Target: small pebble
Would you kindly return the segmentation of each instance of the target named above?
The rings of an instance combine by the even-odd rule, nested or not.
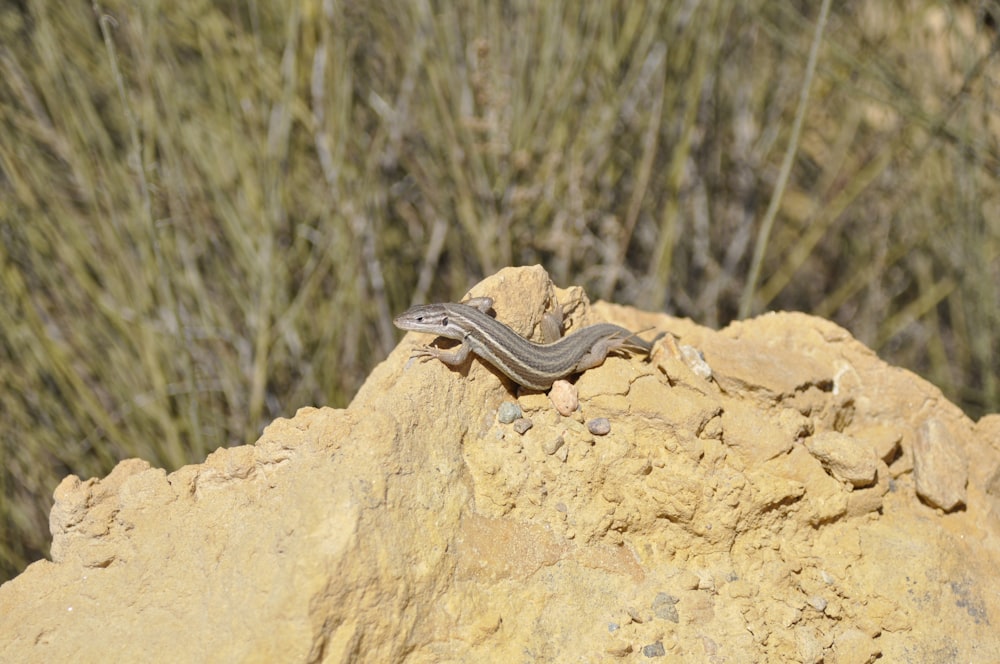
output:
[[[561,435],[553,439],[546,440],[542,445],[542,449],[545,454],[550,455],[555,454],[564,444],[564,440]]]
[[[522,417],[522,411],[519,405],[515,402],[504,402],[499,406],[497,417],[498,421],[503,424],[509,424],[515,420]]]
[[[614,657],[619,657],[617,658],[625,657],[632,652],[632,646],[628,643],[614,643],[605,650],[606,653]]]
[[[665,649],[662,642],[658,641],[654,643],[644,646],[642,650],[643,655],[648,658],[659,657],[665,656]]]
[[[610,421],[606,418],[595,418],[587,422],[587,427],[590,433],[601,436],[606,435],[610,432]]]
[[[553,386],[549,393],[549,397],[554,406],[559,413],[564,416],[569,416],[579,408],[579,400],[577,391],[575,386],[564,380],[559,380],[554,382]]]
[[[705,359],[703,353],[698,349],[689,345],[680,345],[679,348],[682,360],[695,374],[702,378],[707,380],[712,378],[713,373],[711,368]]]
[[[533,424],[532,420],[522,417],[517,419],[513,423],[513,428],[516,433],[522,435],[530,429],[532,428]]]
[[[818,612],[823,612],[827,607],[828,603],[826,599],[820,596],[812,596],[808,601],[809,605]]]
[[[663,592],[659,592],[654,600],[651,607],[658,618],[668,620],[672,622],[679,623],[679,616],[676,605],[679,601],[678,598]]]

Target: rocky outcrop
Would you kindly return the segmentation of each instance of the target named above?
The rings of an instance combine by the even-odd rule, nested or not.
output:
[[[556,296],[574,324],[606,319],[634,329],[670,330],[649,361],[616,356],[574,380],[580,410],[559,416],[546,394],[517,392],[506,379],[476,359],[456,370],[434,361],[408,360],[413,344],[430,340],[411,334],[372,374],[348,409],[307,408],[268,427],[256,445],[218,450],[204,462],[169,474],[138,460],[124,461],[104,480],[68,478],[58,487],[51,519],[53,561],[38,562],[0,589],[0,658],[4,661],[259,661],[360,662],[649,660],[731,662],[987,661],[1000,650],[1000,600],[994,579],[1000,554],[1000,415],[972,423],[932,386],[908,372],[888,366],[836,324],[800,314],[770,314],[715,332],[681,320],[600,303],[590,306],[580,289],[555,290],[540,267],[503,271],[472,290],[493,297],[500,318],[529,335]]]

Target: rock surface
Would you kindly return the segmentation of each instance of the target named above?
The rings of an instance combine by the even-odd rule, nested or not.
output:
[[[850,483],[855,488],[869,487],[876,482],[879,468],[876,451],[871,443],[834,431],[820,433],[805,440],[806,449],[818,459],[825,470],[836,479]]]
[[[649,361],[615,356],[575,380],[581,410],[561,417],[544,394],[521,392],[477,359],[458,369],[407,358],[427,336],[408,335],[344,410],[304,408],[291,419],[274,421],[256,445],[218,450],[204,462],[169,475],[138,460],[124,461],[104,480],[68,478],[58,487],[51,519],[53,561],[38,562],[0,588],[0,661],[299,661],[318,662],[545,661],[868,662],[986,662],[1000,650],[1000,600],[994,574],[1000,563],[1000,415],[973,423],[923,379],[884,363],[837,325],[801,314],[770,314],[714,332],[683,320],[587,301],[580,289],[554,290],[541,268],[506,269],[472,290],[495,297],[497,316],[525,335],[536,333],[542,314],[557,295],[574,326],[606,318],[633,329],[671,330]],[[500,404],[516,400],[530,428],[498,423]],[[608,434],[592,435],[586,423],[607,417]],[[918,496],[916,470],[930,486]]]

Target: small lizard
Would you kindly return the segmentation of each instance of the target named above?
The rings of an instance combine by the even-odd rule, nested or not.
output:
[[[453,353],[426,346],[416,349],[413,355],[434,357],[451,366],[462,364],[471,352],[490,364],[519,385],[536,390],[546,390],[557,380],[601,365],[610,352],[624,350],[649,354],[653,345],[626,329],[609,323],[591,325],[552,343],[541,344],[530,341],[487,314],[494,302],[491,297],[479,297],[460,303],[444,303],[414,306],[394,319],[394,325],[400,329],[434,334],[461,342],[461,346]]]

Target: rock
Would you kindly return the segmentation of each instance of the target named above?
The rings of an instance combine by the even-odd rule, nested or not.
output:
[[[666,652],[662,642],[658,641],[654,643],[644,646],[642,650],[643,655],[648,658],[656,658],[665,656]]]
[[[986,485],[988,493],[995,497],[1000,498],[1000,414],[991,414],[983,417],[976,423],[974,431],[975,439],[983,442],[977,449],[977,458],[980,462],[970,466],[970,478],[973,483],[978,486]]]
[[[826,471],[837,480],[846,482],[857,488],[873,485],[876,479],[877,458],[874,450],[863,441],[838,432],[830,431],[818,434],[806,440],[805,445],[808,451],[819,460]]]
[[[497,413],[497,421],[503,424],[508,424],[512,423],[516,420],[522,418],[522,411],[520,406],[517,402],[511,401],[506,401],[501,403]]]
[[[581,410],[560,417],[545,394],[522,394],[516,401],[535,425],[519,436],[496,413],[514,394],[509,383],[476,359],[461,373],[428,362],[409,364],[406,342],[376,368],[347,409],[306,408],[269,426],[255,445],[218,450],[201,463],[168,474],[139,460],[124,461],[104,479],[67,478],[58,488],[51,518],[53,560],[36,563],[0,588],[0,661],[522,661],[573,661],[597,657],[689,661],[941,661],[981,661],[984,653],[1000,651],[1000,597],[990,591],[1000,559],[999,419],[989,416],[974,425],[933,386],[905,371],[888,366],[838,326],[800,314],[771,314],[715,331],[679,319],[588,301],[580,289],[556,291],[540,267],[505,270],[473,289],[473,295],[494,295],[498,317],[529,335],[556,294],[575,325],[607,319],[632,329],[670,330],[702,355],[711,373],[697,373],[669,352],[650,359],[613,358],[577,379]],[[592,435],[585,423],[602,416],[614,424],[605,436]],[[856,488],[870,478],[865,445],[877,460],[874,485]],[[965,503],[949,514],[927,508],[927,492],[943,508]]]
[[[528,418],[519,418],[512,423],[512,427],[515,432],[522,435],[532,428],[533,422]]]
[[[968,463],[964,452],[943,423],[935,418],[930,418],[921,425],[914,440],[913,451],[913,471],[917,494],[929,504],[948,512],[965,505]]]
[[[562,436],[556,436],[552,438],[549,438],[542,442],[542,449],[546,455],[553,455],[562,448],[565,442]]]
[[[839,632],[835,637],[834,642],[835,657],[831,658],[831,662],[850,664],[864,664],[873,662],[880,657],[881,652],[877,644],[877,640],[867,635],[860,630],[850,628]]]
[[[601,417],[603,418],[596,418],[589,420],[586,424],[589,432],[597,436],[604,436],[611,432],[611,425],[609,419]]]
[[[875,452],[877,457],[887,464],[892,463],[898,454],[901,440],[901,432],[891,427],[879,424],[875,424],[860,430],[856,430],[855,435],[859,440],[866,441]]]
[[[654,599],[651,607],[657,618],[671,621],[678,624],[680,619],[676,605],[680,600],[676,597],[664,592],[660,592]]]
[[[576,388],[572,384],[565,380],[558,380],[554,382],[549,393],[549,397],[556,411],[562,415],[567,417],[578,410],[579,406],[579,399]]]

